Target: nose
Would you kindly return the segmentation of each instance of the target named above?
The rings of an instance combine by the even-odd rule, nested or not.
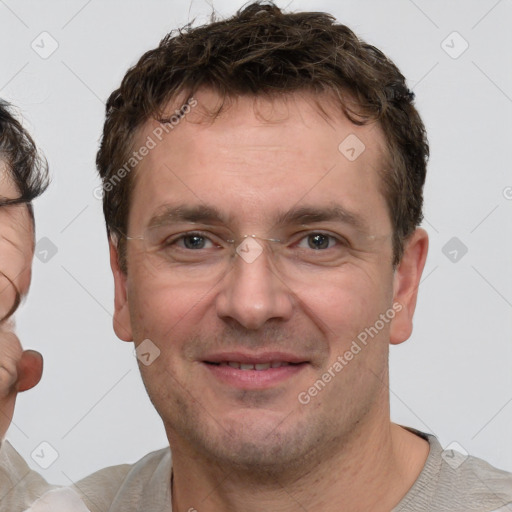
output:
[[[216,309],[218,317],[224,320],[234,320],[247,329],[255,330],[261,328],[268,320],[278,320],[285,321],[290,319],[293,311],[293,292],[286,284],[285,280],[272,265],[269,259],[267,250],[263,250],[259,255],[257,247],[251,247],[252,254],[240,252],[235,258],[234,267],[221,282],[221,288],[216,298]]]

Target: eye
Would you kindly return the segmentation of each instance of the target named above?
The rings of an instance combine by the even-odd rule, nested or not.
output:
[[[303,248],[307,248],[315,250],[323,250],[331,248],[341,241],[330,235],[323,233],[310,233],[299,241],[298,247]]]
[[[183,249],[192,250],[208,249],[216,246],[212,241],[212,240],[200,233],[190,232],[191,233],[186,233],[173,238],[171,237],[167,239],[163,244],[167,247],[176,246]]]

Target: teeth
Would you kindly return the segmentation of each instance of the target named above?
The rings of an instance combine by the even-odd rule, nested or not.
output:
[[[262,371],[267,370],[271,368],[277,368],[290,365],[286,362],[274,361],[270,363],[260,363],[252,364],[242,363],[231,361],[227,362],[223,362],[219,364],[222,366],[228,366],[236,369],[245,370],[253,370]]]
[[[256,370],[266,370],[270,368],[270,363],[266,363],[264,364],[256,364],[254,365]]]

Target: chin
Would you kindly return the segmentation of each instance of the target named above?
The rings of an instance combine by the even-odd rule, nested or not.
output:
[[[302,423],[282,415],[277,419],[275,413],[270,420],[267,414],[265,419],[255,417],[262,412],[254,411],[254,415],[242,410],[243,419],[239,417],[230,421],[203,423],[200,431],[188,432],[196,451],[214,464],[233,468],[241,478],[244,473],[252,478],[274,479],[285,472],[290,473],[293,469],[303,467],[305,459],[313,458],[321,438],[327,436],[320,425]]]

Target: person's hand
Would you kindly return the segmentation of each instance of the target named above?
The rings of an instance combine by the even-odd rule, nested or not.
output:
[[[17,336],[13,332],[5,331],[0,327],[0,437],[2,440],[10,425],[13,416],[16,397],[18,393],[33,388],[40,380],[42,375],[43,363],[43,358],[38,352],[31,350],[23,350]]]

